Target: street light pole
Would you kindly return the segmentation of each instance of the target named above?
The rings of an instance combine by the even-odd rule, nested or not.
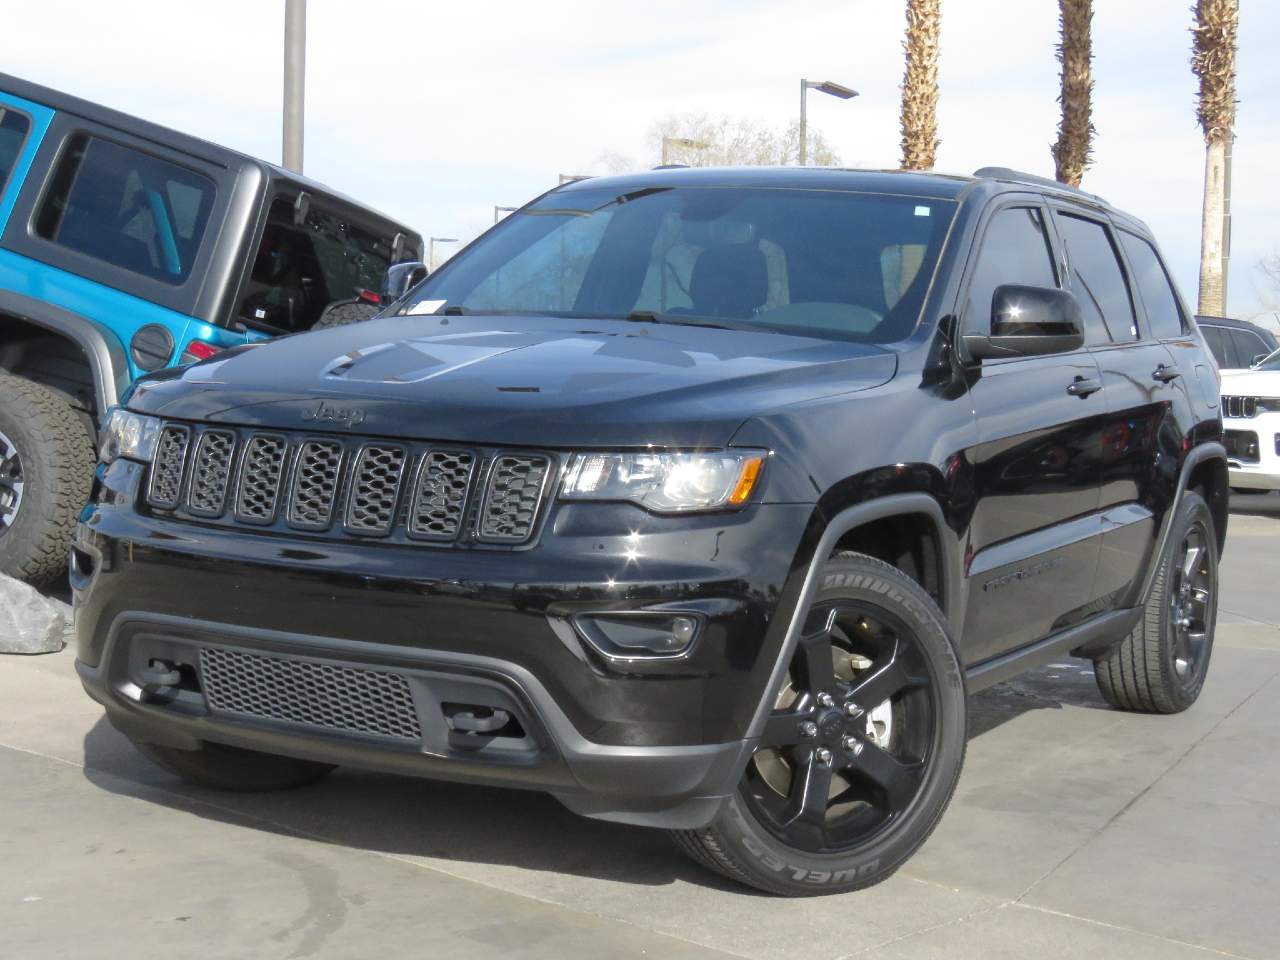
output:
[[[519,207],[509,206],[504,206],[494,205],[494,223],[497,224],[502,217],[502,214],[516,211]]]
[[[453,243],[457,242],[457,238],[437,237],[433,236],[428,238],[428,254],[427,265],[429,271],[434,272],[436,266],[434,248],[436,243]]]
[[[284,167],[296,173],[303,172],[306,0],[286,0],[285,8],[284,72],[283,83],[283,130],[282,159]]]
[[[799,126],[799,165],[804,167],[807,163],[807,93],[809,89],[815,89],[843,100],[847,100],[858,96],[858,91],[832,81],[810,81],[806,79],[801,79],[800,113]]]

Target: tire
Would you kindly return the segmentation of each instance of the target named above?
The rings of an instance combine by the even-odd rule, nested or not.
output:
[[[190,751],[133,740],[136,748],[156,764],[190,783],[225,791],[244,792],[262,792],[295,788],[310,784],[322,778],[334,769],[333,765],[253,751],[204,741],[199,749]]]
[[[763,737],[737,788],[708,828],[672,832],[677,845],[693,859],[731,879],[769,893],[790,896],[838,893],[881,883],[917,851],[935,828],[952,797],[963,763],[967,738],[966,695],[963,674],[943,614],[922,588],[891,565],[851,552],[829,560],[807,615],[804,631],[782,691],[770,691],[772,707]],[[822,704],[824,692],[834,702]]]
[[[80,511],[90,496],[96,457],[93,436],[80,415],[61,395],[38,383],[7,374],[0,374],[0,572],[38,587],[46,586],[65,571],[74,529]]]
[[[327,306],[311,329],[318,330],[348,325],[364,321],[372,318],[381,310],[381,306],[357,300],[339,301]]]
[[[1170,536],[1141,619],[1128,636],[1095,663],[1095,679],[1104,698],[1115,707],[1131,711],[1168,714],[1184,711],[1196,701],[1203,687],[1212,650],[1217,608],[1218,551],[1212,515],[1205,500],[1195,491],[1187,491],[1177,506]],[[1187,553],[1193,547],[1202,551],[1192,560]],[[1203,589],[1208,595],[1201,597],[1196,594]],[[1185,617],[1189,624],[1179,623]]]

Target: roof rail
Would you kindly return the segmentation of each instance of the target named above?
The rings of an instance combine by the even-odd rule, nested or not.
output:
[[[1098,195],[1087,192],[1056,180],[1004,167],[994,166],[978,168],[973,174],[974,178],[991,179],[1031,184],[1077,194],[1102,204],[1108,205],[1106,200]]]

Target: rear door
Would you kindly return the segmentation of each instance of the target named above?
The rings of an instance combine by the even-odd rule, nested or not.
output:
[[[1106,414],[1100,371],[1091,351],[1084,349],[1050,356],[983,361],[969,387],[980,441],[969,453],[975,475],[975,505],[968,548],[967,583],[968,598],[962,656],[971,665],[1034,641],[1076,621],[1092,587],[1099,548],[1099,453]],[[978,332],[989,328],[994,288],[1006,283],[1053,287],[1062,285],[1044,207],[1038,199],[1005,203],[989,215],[970,275],[964,306],[964,330]]]

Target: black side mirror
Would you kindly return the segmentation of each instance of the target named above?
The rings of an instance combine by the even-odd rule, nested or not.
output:
[[[421,261],[407,261],[393,264],[388,268],[380,294],[381,302],[385,305],[399,300],[414,286],[429,275],[427,269]]]
[[[1255,367],[1262,362],[1268,358],[1269,354],[1258,354],[1253,357],[1251,362],[1251,366]]]
[[[1084,328],[1079,304],[1071,293],[1057,289],[1018,285],[1003,285],[996,288],[992,300],[990,334],[966,333],[962,338],[966,354],[974,360],[1046,355],[1071,351],[1080,348],[1084,342]]]

